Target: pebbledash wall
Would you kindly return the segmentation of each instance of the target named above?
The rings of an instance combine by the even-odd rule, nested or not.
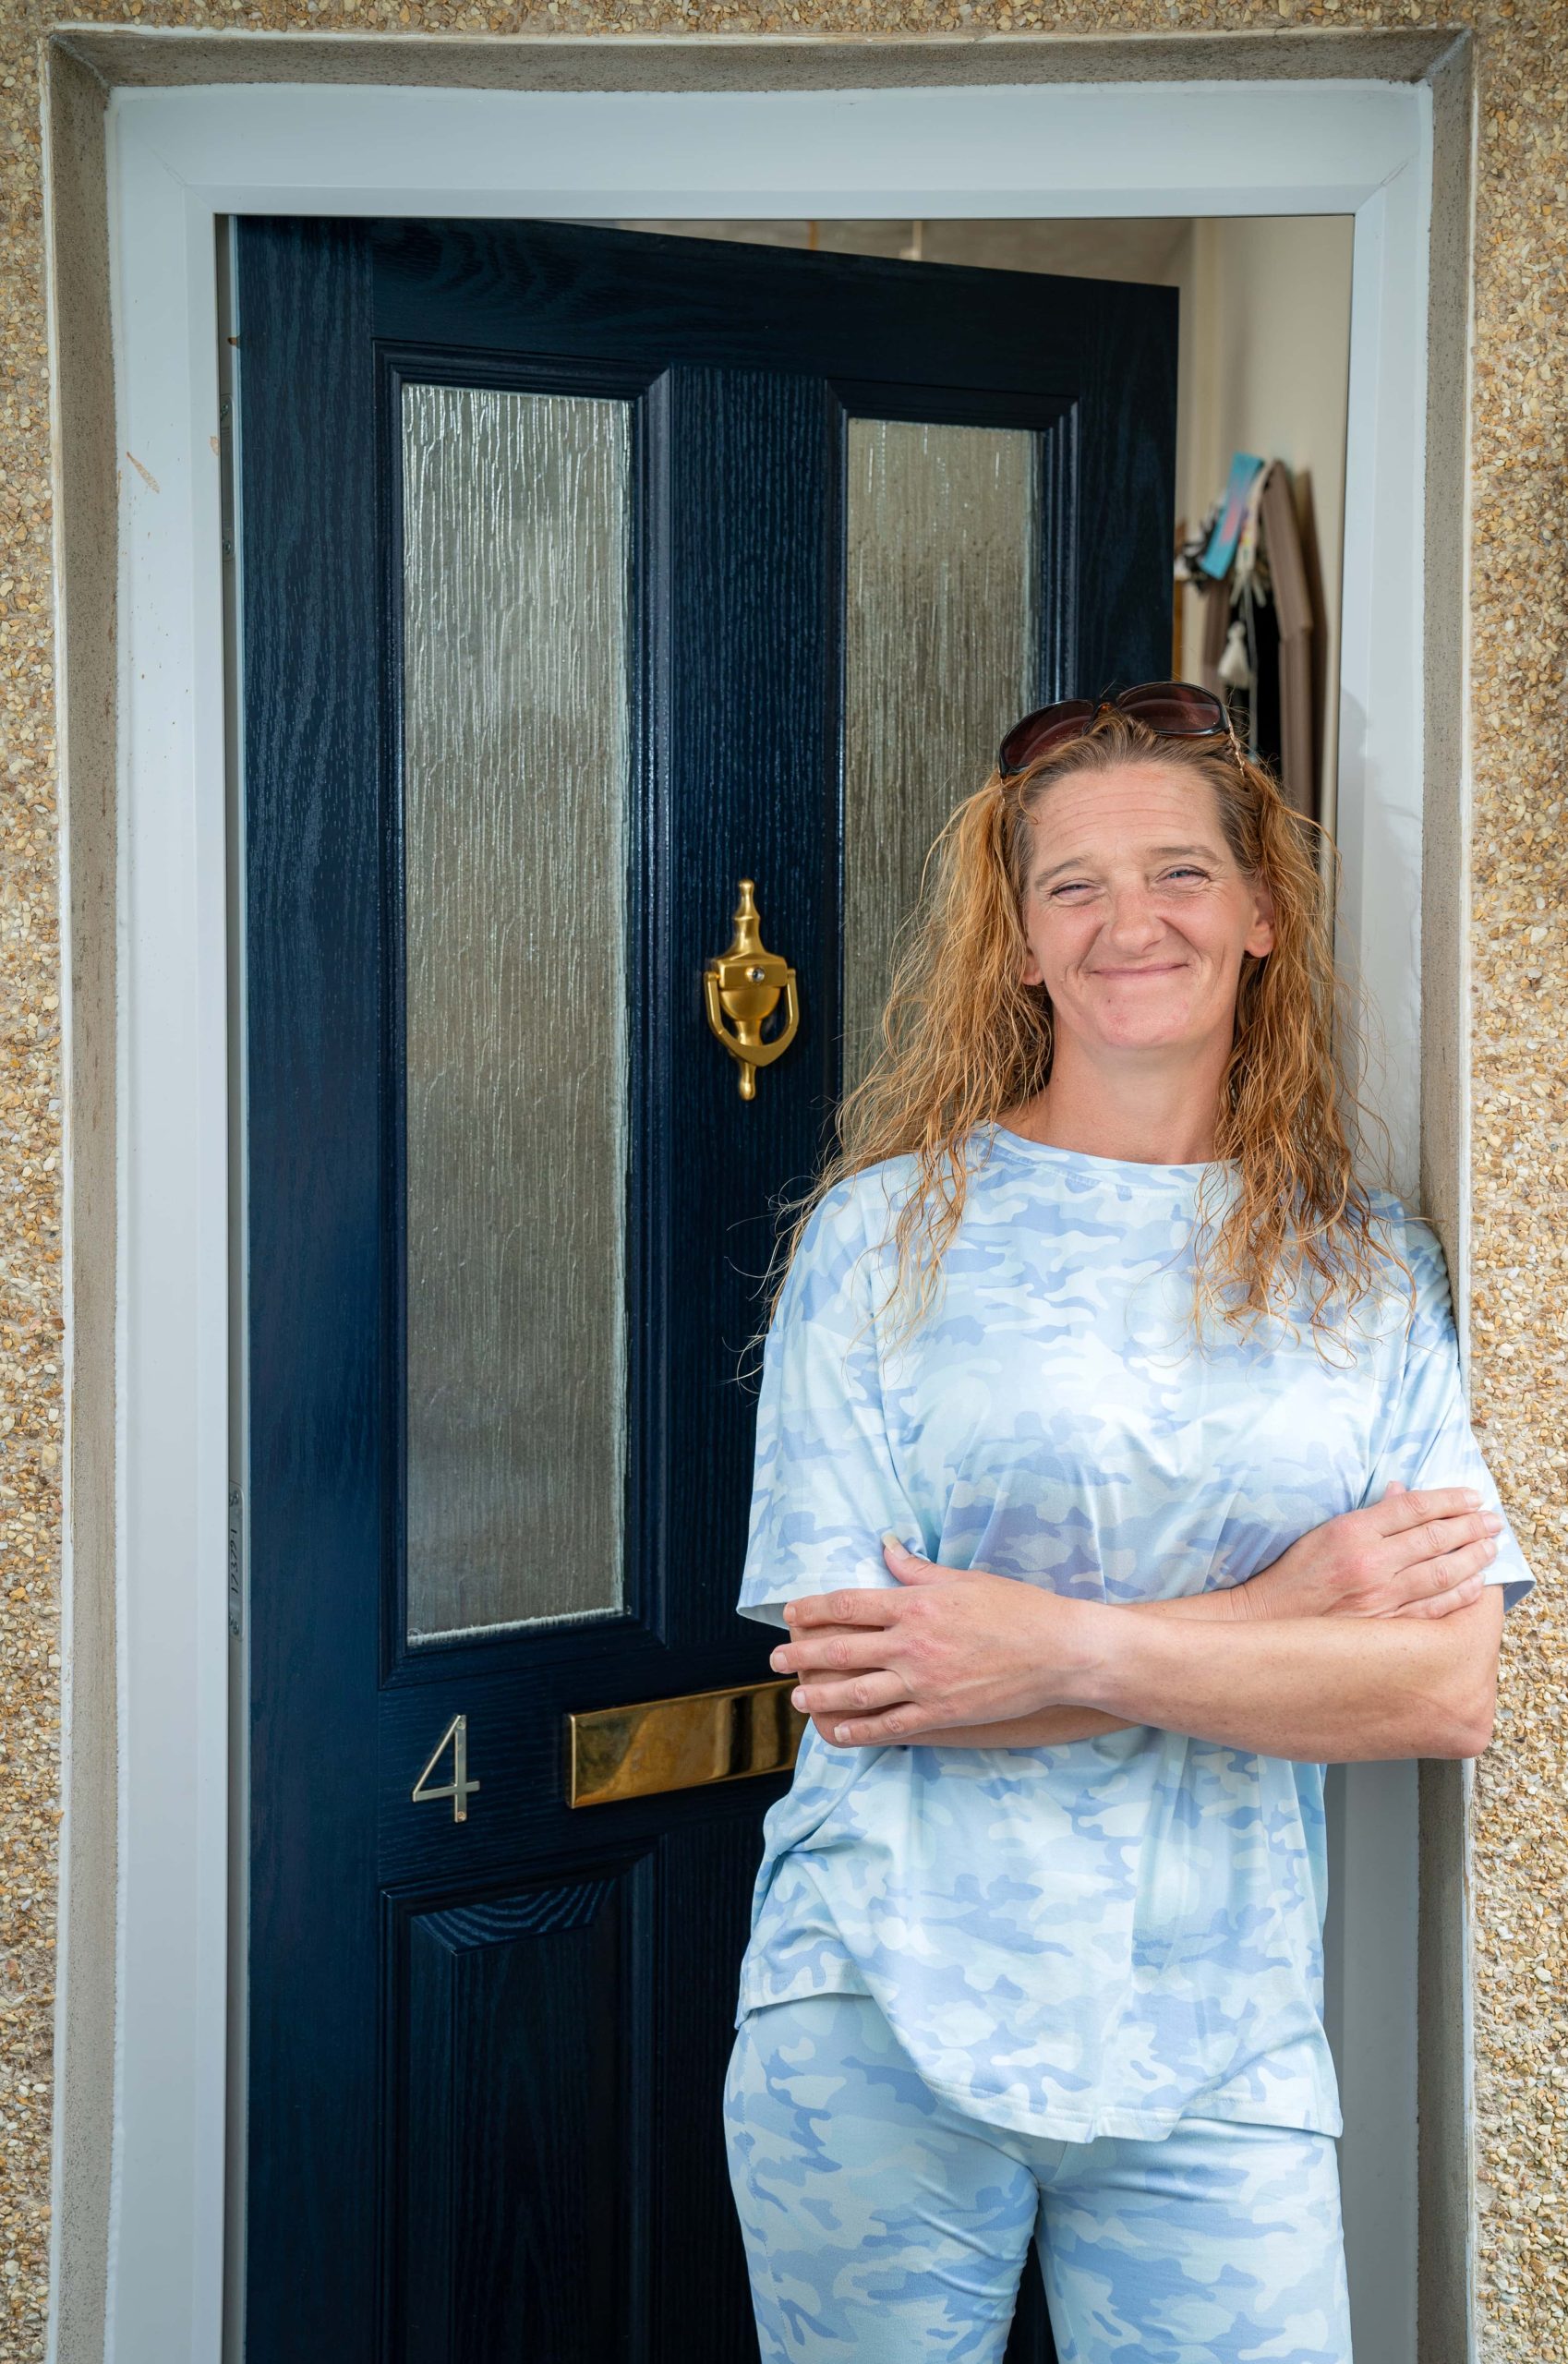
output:
[[[923,7],[885,0],[808,0],[748,7],[719,0],[539,0],[538,6],[467,6],[442,0],[131,0],[70,10],[69,22],[279,31],[612,34],[1021,35],[1470,29],[1478,91],[1472,441],[1473,981],[1472,1337],[1476,1414],[1507,1503],[1542,1584],[1535,1606],[1509,1620],[1498,1735],[1476,1778],[1473,2001],[1478,2131],[1481,2353],[1490,2364],[1540,2364],[1568,2355],[1568,1614],[1560,1593],[1568,1512],[1568,1224],[1563,1118],[1568,1115],[1568,844],[1562,779],[1568,747],[1564,460],[1568,367],[1568,0],[1502,0],[1442,10],[1419,0],[1144,0],[1121,7],[977,0]],[[64,1393],[61,1204],[60,874],[56,845],[51,402],[43,242],[41,82],[58,14],[35,0],[0,0],[0,987],[6,1026],[0,1080],[0,2364],[45,2356],[61,1682],[58,1587]],[[74,1147],[79,1166],[103,1152],[84,1137]],[[95,1417],[78,1391],[74,1423]]]

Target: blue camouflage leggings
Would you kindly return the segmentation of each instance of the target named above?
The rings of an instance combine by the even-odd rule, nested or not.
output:
[[[742,2021],[725,2081],[725,2128],[764,2364],[1000,2364],[1030,2241],[1037,2240],[1060,2364],[1351,2364],[1335,2147],[1328,2136],[1262,2126],[1185,2118],[1163,2140],[1060,2141],[1010,2131],[963,2115],[930,2091],[870,1997],[826,1994],[759,2008]]]

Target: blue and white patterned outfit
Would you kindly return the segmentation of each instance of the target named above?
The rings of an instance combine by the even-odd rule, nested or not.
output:
[[[1187,2117],[1157,2141],[1056,2141],[986,2125],[930,2093],[870,1996],[825,1993],[747,2014],[735,2041],[723,2093],[731,2180],[746,2248],[762,2364],[1001,2364],[1028,2249],[1038,2247],[1059,2364],[1352,2364],[1335,2143],[1321,2134]]]
[[[971,1143],[970,1194],[935,1309],[901,1346],[888,1344],[889,1227],[913,1167],[897,1160],[837,1187],[820,1204],[798,1249],[766,1351],[743,1612],[777,1623],[785,1600],[844,1586],[892,1586],[879,1539],[887,1529],[927,1556],[1110,1604],[1187,1595],[1246,1581],[1312,1527],[1381,1496],[1386,1484],[1472,1486],[1499,1507],[1465,1412],[1441,1250],[1392,1198],[1377,1201],[1417,1280],[1413,1327],[1399,1274],[1340,1359],[1324,1361],[1309,1333],[1248,1341],[1212,1322],[1199,1352],[1191,1343],[1191,1226],[1201,1168],[1098,1160],[986,1128]],[[736,2016],[811,1996],[870,1996],[931,2093],[963,2116],[1048,2141],[1156,2141],[1188,2118],[1337,2134],[1341,2117],[1321,2015],[1321,1923],[1325,1892],[1323,1769],[1142,1727],[1036,1749],[837,1748],[808,1728],[790,1791],[769,1811]],[[1507,1531],[1488,1576],[1517,1599],[1532,1579]]]

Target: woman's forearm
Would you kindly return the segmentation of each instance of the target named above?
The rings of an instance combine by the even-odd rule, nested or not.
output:
[[[1043,1746],[1146,1725],[1262,1754],[1310,1761],[1476,1755],[1488,1744],[1493,1710],[1502,1597],[1483,1583],[1494,1545],[1451,1495],[1390,1493],[1375,1508],[1348,1514],[1312,1532],[1247,1584],[1183,1598],[1115,1605],[1060,1597],[1024,1581],[930,1562],[888,1536],[884,1552],[898,1590],[851,1588],[785,1603],[790,1640],[771,1654],[775,1670],[802,1677],[792,1698],[835,1745]]]
[[[1468,1757],[1484,1750],[1491,1731],[1502,1601],[1497,1589],[1442,1621],[1234,1618],[1221,1634],[1188,1617],[1119,1619],[1094,1605],[1080,1625],[1089,1661],[1064,1669],[1061,1687],[1075,1705],[1260,1754],[1305,1761],[1355,1761],[1420,1756]]]
[[[1502,1595],[1494,1592],[1441,1623],[1285,1618],[1271,1623],[1246,1620],[1227,1592],[1135,1604],[1136,1623],[1101,1626],[1093,1666],[1067,1679],[1092,1697],[995,1724],[941,1729],[920,1736],[923,1745],[1002,1748],[1060,1744],[1145,1724],[1285,1759],[1341,1762],[1479,1755],[1490,1735]]]
[[[996,1724],[966,1726],[935,1731],[921,1737],[923,1744],[953,1747],[1025,1748],[1061,1744],[1131,1729],[1139,1719],[1090,1707],[1053,1707]],[[1240,1587],[1215,1589],[1194,1595],[1122,1604],[1129,1612],[1140,1615],[1180,1617],[1212,1623],[1236,1622]],[[820,1725],[826,1727],[831,1719],[824,1718]]]

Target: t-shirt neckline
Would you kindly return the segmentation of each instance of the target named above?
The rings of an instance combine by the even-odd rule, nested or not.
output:
[[[1109,1188],[1158,1192],[1166,1196],[1174,1191],[1196,1192],[1207,1176],[1228,1176],[1236,1170],[1234,1160],[1216,1160],[1189,1164],[1159,1164],[1108,1158],[1033,1140],[995,1121],[978,1128],[1004,1148],[1041,1169],[1084,1187],[1098,1185]]]

